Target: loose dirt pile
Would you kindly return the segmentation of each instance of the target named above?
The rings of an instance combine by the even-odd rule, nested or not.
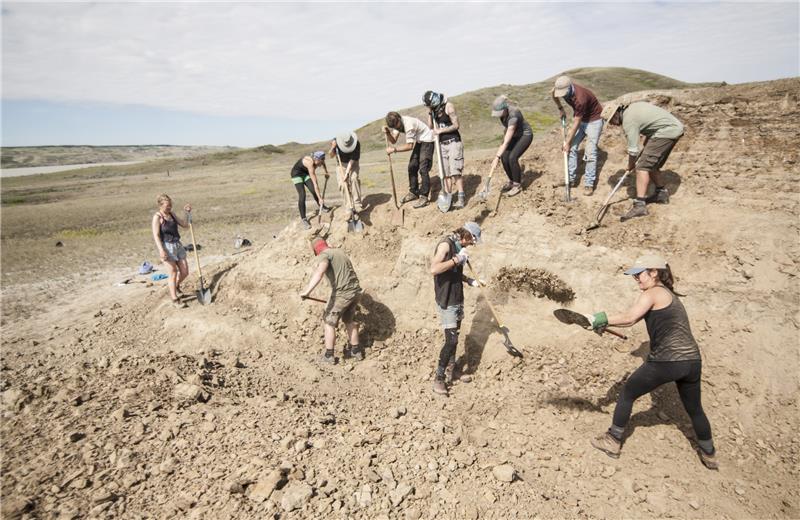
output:
[[[162,289],[141,289],[137,296],[113,296],[105,290],[85,293],[72,306],[16,321],[4,330],[2,341],[2,505],[4,517],[247,518],[581,518],[630,517],[739,518],[800,516],[797,396],[800,238],[796,130],[798,79],[742,86],[661,93],[689,129],[667,164],[672,203],[652,208],[650,217],[621,225],[615,217],[625,204],[614,204],[602,228],[587,234],[582,230],[619,174],[611,167],[624,159],[624,145],[614,129],[604,135],[599,195],[567,206],[550,183],[561,175],[558,133],[537,140],[528,152],[524,194],[502,201],[497,217],[473,197],[486,163],[467,157],[468,209],[441,215],[435,207],[408,212],[406,228],[392,228],[386,194],[372,194],[365,234],[347,234],[344,219],[336,216],[329,241],[349,253],[367,294],[358,315],[363,321],[367,360],[320,367],[322,305],[297,298],[313,267],[307,235],[293,224],[265,244],[208,269],[215,302],[173,310]],[[703,397],[722,465],[720,472],[706,471],[695,455],[690,423],[671,384],[637,401],[621,459],[613,460],[591,448],[588,439],[607,428],[621,384],[647,353],[647,335],[642,324],[628,330],[628,342],[561,324],[553,317],[554,297],[571,291],[575,311],[624,310],[637,296],[636,286],[620,273],[642,250],[656,249],[669,259],[703,355]],[[485,300],[468,287],[458,355],[461,369],[473,375],[473,383],[456,383],[447,399],[431,393],[431,376],[443,337],[438,327],[429,262],[438,238],[470,219],[481,222],[485,243],[475,247],[470,260],[483,278],[519,283],[550,296],[536,299],[521,291],[487,291],[524,358],[507,355]],[[325,283],[313,295],[325,297]]]
[[[575,293],[566,283],[557,276],[543,269],[515,268],[502,267],[495,278],[500,287],[506,290],[517,290],[562,303],[571,302],[575,297]]]

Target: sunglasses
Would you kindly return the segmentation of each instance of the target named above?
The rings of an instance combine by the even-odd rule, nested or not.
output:
[[[642,271],[642,272],[632,275],[635,280],[638,281],[641,275],[647,273],[647,271]]]

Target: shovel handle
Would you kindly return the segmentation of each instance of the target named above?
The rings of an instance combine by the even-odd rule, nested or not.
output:
[[[398,203],[396,188],[395,180],[393,170],[393,166],[391,156],[392,155],[387,153],[387,157],[389,165],[391,184],[392,182],[392,188],[393,198],[396,209],[400,209],[400,205]],[[385,143],[387,148],[389,147],[388,135],[384,132]]]
[[[197,252],[197,247],[194,234],[191,216],[191,212],[187,212],[188,214],[188,221],[193,247],[194,256],[196,261],[200,283],[200,291],[204,290],[204,282],[198,253]]]
[[[323,303],[327,303],[327,301],[322,299],[310,296],[302,296],[301,298],[305,300],[315,301],[316,302]]]
[[[626,335],[612,329],[607,328],[603,330],[605,331],[603,332],[607,332],[623,340],[627,340],[628,339]]]

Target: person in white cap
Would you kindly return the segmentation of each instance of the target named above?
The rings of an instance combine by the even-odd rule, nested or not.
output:
[[[479,281],[464,276],[463,269],[469,258],[467,247],[481,242],[481,228],[476,222],[468,222],[440,240],[437,244],[431,261],[430,272],[434,277],[434,286],[436,303],[445,337],[444,344],[440,352],[433,385],[433,392],[447,396],[448,391],[447,384],[452,381],[455,368],[455,356],[458,343],[460,327],[464,314],[463,282],[467,282],[470,286],[479,287]],[[461,381],[467,382],[471,379],[465,375],[460,377]]]
[[[654,254],[645,254],[637,259],[632,267],[624,273],[633,276],[641,292],[631,308],[622,313],[607,315],[604,311],[587,316],[594,330],[601,331],[608,325],[628,327],[644,319],[649,337],[649,353],[646,361],[627,380],[621,392],[614,411],[612,423],[608,431],[593,439],[591,444],[613,458],[618,458],[634,401],[664,384],[674,382],[684,407],[690,418],[697,438],[700,459],[708,469],[719,469],[712,437],[710,424],[701,404],[701,386],[702,364],[699,347],[692,334],[686,310],[674,289],[674,278],[670,267],[662,257]]]
[[[361,148],[360,143],[355,132],[351,132],[339,135],[331,141],[331,146],[329,152],[330,157],[334,158],[338,155],[339,159],[344,170],[344,178],[339,180],[341,185],[348,180],[355,211],[359,212],[363,210],[361,185],[360,180],[360,169],[359,165]]]
[[[454,209],[460,209],[465,207],[465,194],[463,177],[464,159],[464,147],[459,129],[460,125],[454,104],[443,94],[431,91],[426,91],[423,96],[423,102],[429,109],[429,123],[435,135],[438,135],[443,167],[443,175],[446,180],[448,193],[457,193],[456,201],[452,204]]]
[[[584,183],[584,195],[589,196],[593,194],[596,180],[597,158],[598,144],[603,127],[602,106],[593,93],[588,89],[574,82],[567,76],[558,77],[551,92],[553,100],[559,111],[562,118],[566,118],[566,112],[559,99],[563,98],[565,102],[573,108],[573,119],[566,136],[566,141],[563,146],[563,151],[568,153],[568,162],[569,180],[572,185],[576,184],[577,170],[577,153],[580,143],[586,138],[584,157],[585,170],[583,179]]]
[[[417,200],[413,207],[420,208],[427,206],[430,187],[430,180],[429,173],[431,169],[433,158],[435,137],[431,129],[420,119],[409,116],[402,116],[397,112],[390,112],[385,116],[386,125],[382,128],[392,146],[387,146],[386,151],[390,155],[397,152],[412,151],[408,165],[409,193],[402,198],[401,203]],[[406,145],[394,146],[401,132],[406,134]]]
[[[622,126],[627,141],[628,163],[627,170],[636,170],[636,197],[629,211],[621,217],[621,221],[648,215],[646,204],[650,202],[668,204],[670,195],[660,175],[660,171],[675,145],[684,133],[684,125],[669,112],[659,107],[644,101],[629,103],[624,99],[607,104],[603,111],[602,117],[611,125]],[[655,185],[655,193],[650,197],[646,196],[651,179]],[[640,133],[646,137],[645,143],[640,155],[639,140]]]
[[[310,229],[311,225],[306,216],[306,195],[305,191],[307,188],[319,206],[321,212],[327,212],[331,209],[324,205],[324,201],[320,193],[316,172],[316,168],[321,166],[324,170],[326,178],[329,176],[325,162],[325,153],[319,150],[300,158],[293,166],[290,174],[298,195],[298,207],[302,224],[305,229]]]
[[[507,192],[507,196],[514,196],[522,191],[522,167],[518,161],[531,144],[533,136],[532,129],[525,119],[520,109],[516,106],[511,105],[506,95],[500,95],[493,101],[491,116],[499,118],[501,123],[506,129],[502,142],[491,165],[492,171],[500,160],[510,181],[501,188],[501,192]]]

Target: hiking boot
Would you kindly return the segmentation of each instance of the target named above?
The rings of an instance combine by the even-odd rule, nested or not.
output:
[[[633,204],[630,210],[624,215],[620,217],[620,221],[624,222],[633,218],[646,216],[648,215],[648,211],[644,202],[641,202],[637,200]]]
[[[669,204],[670,196],[668,189],[664,187],[660,188],[657,188],[653,195],[646,198],[646,202],[648,203]]]
[[[447,386],[443,380],[436,379],[433,384],[433,392],[437,394],[446,395],[448,394]]]
[[[311,229],[312,226],[311,225],[307,218],[303,218],[302,221],[302,225],[305,230]]]
[[[458,378],[459,381],[463,383],[469,383],[473,381],[473,377],[469,374],[461,374]]]
[[[335,365],[337,361],[335,356],[331,355],[332,356],[329,356],[324,353],[323,354],[319,359],[320,363],[330,365]]]
[[[401,203],[405,203],[413,201],[417,199],[418,195],[409,192],[401,199]]]
[[[426,197],[421,197],[417,202],[417,203],[413,205],[413,208],[416,209],[422,208],[427,206],[429,203]]]
[[[187,304],[179,299],[175,299],[171,301],[173,306],[174,307],[178,309],[186,308]]]
[[[465,200],[461,198],[458,198],[453,204],[452,208],[455,209],[463,209],[465,206]]]
[[[621,443],[609,433],[606,432],[591,440],[591,445],[597,449],[605,453],[610,457],[615,458],[619,458],[621,447]]]
[[[711,470],[719,470],[719,463],[716,456],[716,451],[712,454],[706,454],[702,449],[698,449],[701,461],[705,467]]]
[[[583,191],[583,195],[589,197],[587,196],[592,196],[594,192],[594,188],[591,186],[585,186]]]
[[[514,196],[520,193],[521,193],[522,189],[520,184],[514,184],[511,189],[507,192],[507,196],[510,197]]]
[[[365,358],[365,353],[363,347],[356,347],[358,348],[353,348],[351,351],[352,357],[357,361],[363,361]]]
[[[509,181],[501,187],[501,192],[505,193],[506,192],[510,191],[514,186],[514,183],[510,181]]]

